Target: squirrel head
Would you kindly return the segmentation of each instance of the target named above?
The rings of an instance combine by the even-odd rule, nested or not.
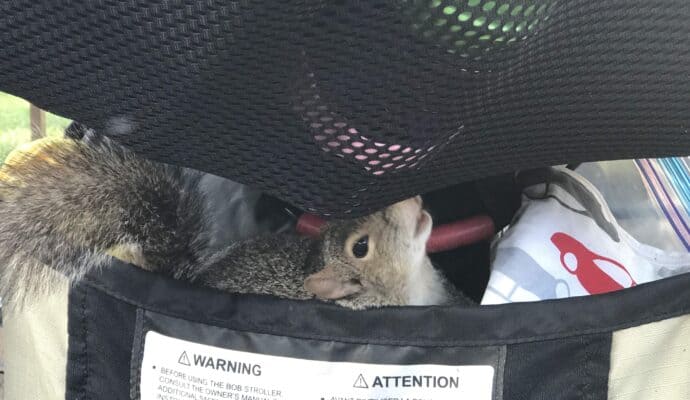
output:
[[[432,217],[423,209],[421,197],[417,196],[392,205],[383,210],[359,219],[344,221],[335,221],[328,224],[323,237],[323,252],[324,268],[305,279],[305,289],[322,300],[331,300],[350,308],[363,308],[367,306],[426,304],[437,304],[441,301],[433,291],[442,292],[440,280],[426,253],[426,243],[431,233]],[[420,293],[420,288],[427,288],[430,293]]]

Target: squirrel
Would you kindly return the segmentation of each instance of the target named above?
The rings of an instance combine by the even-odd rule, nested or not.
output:
[[[204,193],[200,188],[201,172],[194,178],[180,168],[144,159],[107,138],[90,143],[67,139],[49,142],[40,151],[40,157],[35,156],[3,166],[5,179],[0,179],[0,295],[6,303],[16,306],[50,288],[55,270],[74,283],[91,270],[107,264],[111,254],[144,269],[226,292],[264,294],[303,300],[316,298],[353,309],[398,305],[431,305],[451,303],[463,298],[432,264],[424,249],[432,227],[432,217],[424,210],[420,196],[402,201],[365,217],[329,222],[319,241],[287,233],[262,236],[230,245],[220,250],[209,251],[208,221],[203,220]]]
[[[211,252],[219,250],[230,244],[260,235],[283,232],[289,230],[295,222],[298,211],[288,204],[257,189],[222,177],[181,167],[183,171],[193,176],[202,174],[198,186],[201,190],[205,201],[204,208],[204,218],[209,222],[206,226],[209,244],[206,251]],[[65,131],[63,137],[94,145],[105,138],[94,130],[76,121],[72,121]]]

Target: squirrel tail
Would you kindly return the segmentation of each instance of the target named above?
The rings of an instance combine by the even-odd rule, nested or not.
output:
[[[208,241],[205,235],[203,215],[203,195],[198,189],[199,176],[186,172],[182,169],[145,160],[107,139],[89,145],[73,140],[63,139],[45,144],[32,155],[20,156],[10,164],[4,165],[0,174],[0,296],[6,304],[22,306],[27,299],[50,290],[57,272],[72,281],[77,280],[90,270],[104,264],[109,258],[105,253],[115,248],[130,248],[143,257],[144,268],[163,272],[179,278],[191,273]]]

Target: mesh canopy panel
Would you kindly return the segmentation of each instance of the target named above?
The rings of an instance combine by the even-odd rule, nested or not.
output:
[[[338,216],[360,215],[408,196],[456,183],[523,168],[579,161],[690,154],[690,4],[685,0],[439,0],[293,1],[91,0],[85,1],[11,0],[0,2],[0,89],[26,98],[44,108],[79,121],[113,137],[146,157],[214,173],[262,188],[306,210]]]

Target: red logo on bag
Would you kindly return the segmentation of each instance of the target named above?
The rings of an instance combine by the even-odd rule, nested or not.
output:
[[[620,263],[612,259],[594,253],[583,244],[571,236],[561,232],[558,232],[552,235],[551,240],[560,252],[560,260],[563,267],[578,278],[580,283],[589,294],[599,294],[631,287],[636,285],[636,283],[626,268]]]

